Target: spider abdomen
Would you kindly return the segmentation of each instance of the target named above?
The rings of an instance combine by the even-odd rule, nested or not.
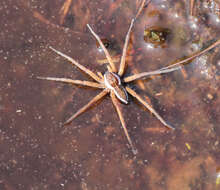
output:
[[[108,72],[108,70],[104,75],[104,80],[106,87],[113,91],[118,99],[124,103],[127,104],[128,102],[128,97],[127,92],[121,83],[121,81],[120,77],[116,74],[112,72]]]

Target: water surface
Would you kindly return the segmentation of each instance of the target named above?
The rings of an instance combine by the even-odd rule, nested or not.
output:
[[[97,94],[99,90],[68,85],[47,81],[37,80],[36,76],[70,77],[74,79],[87,80],[91,79],[50,50],[49,45],[72,57],[91,70],[104,73],[106,69],[104,54],[97,45],[95,40],[86,27],[88,22],[103,40],[107,43],[107,47],[114,59],[120,58],[125,36],[131,20],[135,15],[140,1],[125,0],[107,1],[96,0],[92,1],[66,1],[70,6],[65,15],[62,11],[63,1],[33,1],[25,0],[19,1],[3,0],[0,4],[1,21],[0,48],[0,152],[0,189],[20,190],[27,189],[66,189],[99,190],[106,189],[119,190],[123,189],[176,190],[211,190],[219,188],[220,146],[219,140],[220,106],[219,76],[220,60],[219,47],[196,59],[187,65],[180,71],[130,84],[130,86],[149,102],[167,122],[177,129],[173,132],[168,130],[147,110],[131,97],[129,105],[121,105],[129,133],[139,152],[135,157],[129,148],[118,117],[109,97],[76,119],[67,127],[63,127],[62,123]],[[128,68],[125,75],[157,69],[168,65],[201,49],[205,48],[220,37],[219,10],[218,1],[211,1],[195,2],[193,10],[193,16],[190,16],[190,5],[188,1],[168,1],[155,0],[144,10],[135,23],[131,37],[127,59]],[[162,45],[157,45],[147,42],[144,38],[144,31],[151,26],[170,29],[170,34]]]

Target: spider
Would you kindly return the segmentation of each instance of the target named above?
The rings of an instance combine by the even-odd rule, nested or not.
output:
[[[144,106],[151,112],[152,112],[161,123],[169,129],[176,129],[170,125],[157,113],[155,109],[151,106],[137,93],[133,89],[125,84],[132,82],[136,80],[140,80],[155,75],[167,73],[175,71],[180,69],[184,64],[206,52],[220,44],[220,39],[213,44],[207,48],[202,51],[198,52],[187,58],[174,64],[164,67],[160,69],[148,72],[145,72],[124,77],[124,74],[126,70],[126,62],[125,60],[131,31],[135,21],[135,19],[132,19],[126,36],[119,67],[118,70],[108,51],[99,37],[92,29],[88,23],[87,26],[90,31],[97,41],[104,52],[109,64],[107,66],[107,70],[103,75],[99,72],[95,73],[85,67],[70,57],[59,51],[50,46],[49,48],[59,55],[70,61],[68,62],[77,67],[91,77],[95,81],[90,81],[74,80],[67,78],[43,77],[36,77],[40,79],[61,82],[78,85],[102,89],[102,91],[81,108],[64,123],[64,125],[71,123],[74,119],[84,112],[98,101],[107,95],[110,94],[111,99],[120,120],[123,129],[133,154],[137,154],[137,150],[134,145],[127,130],[126,124],[120,108],[119,102],[122,102],[124,104],[128,104],[128,94],[129,94],[138,100]]]

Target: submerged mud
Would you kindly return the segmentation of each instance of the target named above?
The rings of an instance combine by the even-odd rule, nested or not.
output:
[[[106,59],[104,53],[100,48],[86,26],[88,22],[97,34],[103,39],[106,46],[118,66],[123,47],[125,36],[131,20],[136,14],[140,1],[125,0],[107,1],[96,0],[92,1],[68,1],[35,1],[25,0],[19,1],[3,0],[0,4],[1,24],[0,42],[0,189],[20,190],[27,189],[65,189],[100,190],[105,189],[114,190],[129,189],[174,190],[197,189],[211,190],[219,188],[220,148],[219,138],[220,134],[220,93],[219,88],[220,46],[186,64],[182,70],[132,83],[130,87],[137,92],[156,109],[161,116],[177,130],[171,131],[165,128],[150,112],[130,96],[128,105],[120,104],[129,133],[135,146],[138,150],[138,154],[134,156],[129,148],[127,140],[122,130],[120,121],[109,97],[105,98],[90,110],[81,115],[69,125],[65,127],[61,124],[84,105],[100,91],[96,89],[87,88],[48,81],[37,80],[37,76],[64,77],[75,79],[93,81],[89,77],[50,50],[49,45],[70,56],[83,65],[95,72],[106,72]],[[127,65],[125,76],[136,73],[158,69],[190,55],[208,46],[220,38],[219,6],[217,0],[194,2],[192,7],[188,1],[169,1],[153,0],[142,12],[136,21],[132,32],[126,59]],[[144,37],[145,29],[165,28],[169,30],[168,38],[162,38],[163,46],[153,44],[154,40],[145,41]]]

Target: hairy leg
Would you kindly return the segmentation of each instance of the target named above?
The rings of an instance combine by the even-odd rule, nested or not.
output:
[[[117,112],[123,128],[125,134],[131,148],[134,155],[137,154],[137,150],[134,146],[128,133],[124,119],[122,113],[118,104],[118,101],[113,91],[110,92],[112,93],[110,93],[113,104],[114,105]]]
[[[176,67],[168,69],[163,69],[163,68],[158,70],[147,72],[140,73],[129,76],[124,78],[123,81],[127,83],[130,82],[140,79],[142,79],[146,77],[150,77],[155,75],[167,73],[175,71],[180,69],[181,67],[182,66],[177,66],[179,67]]]
[[[74,66],[76,66],[87,74],[91,77],[96,81],[98,82],[102,82],[102,79],[101,79],[94,73],[93,72],[82,65],[80,64],[76,61],[70,57],[57,50],[50,46],[49,48],[59,55],[65,58],[71,62]]]
[[[141,73],[130,76],[124,78],[124,82],[131,82],[135,80],[143,78],[149,76],[160,74],[171,72],[176,70],[180,69],[182,64],[186,63],[191,60],[203,54],[219,45],[220,45],[220,39],[207,48],[199,52],[198,52],[191,56],[187,58],[172,65],[167,66],[157,70],[148,72]]]
[[[218,40],[207,48],[201,51],[196,53],[189,57],[181,61],[178,61],[177,63],[164,67],[161,69],[160,70],[168,69],[176,67],[181,65],[182,64],[186,63],[199,56],[205,53],[219,45],[220,45],[220,39]]]
[[[64,123],[64,125],[68,124],[73,121],[76,117],[83,113],[94,104],[103,98],[108,92],[106,89],[102,91],[102,92],[97,95],[84,106],[81,108],[72,116]]]
[[[152,0],[148,0],[146,3],[146,0],[143,0],[141,3],[140,7],[139,8],[135,17],[135,21],[141,13],[144,8],[148,6],[148,5],[151,1]]]
[[[62,78],[50,77],[37,77],[38,79],[47,80],[59,82],[63,82],[65,83],[79,85],[91,87],[98,88],[105,88],[104,85],[103,85],[99,83],[88,81],[74,80],[66,78]]]
[[[167,128],[172,129],[176,129],[174,128],[170,125],[166,123],[164,119],[154,110],[151,106],[138,95],[135,91],[128,87],[126,87],[127,92],[137,99],[140,103],[141,103],[151,112],[155,115],[157,119],[161,121],[161,123],[165,125]]]
[[[99,44],[103,50],[108,61],[111,67],[111,71],[109,72],[116,72],[117,70],[113,61],[108,51],[105,47],[98,35],[93,31],[89,24],[87,24],[87,28],[88,27],[90,31],[99,43]]]
[[[122,55],[119,69],[118,74],[120,76],[122,76],[124,74],[126,65],[126,60],[125,62],[127,50],[128,44],[130,37],[131,30],[133,26],[134,22],[134,19],[132,19],[131,22],[129,29],[126,35],[125,43],[124,44],[123,51]]]

